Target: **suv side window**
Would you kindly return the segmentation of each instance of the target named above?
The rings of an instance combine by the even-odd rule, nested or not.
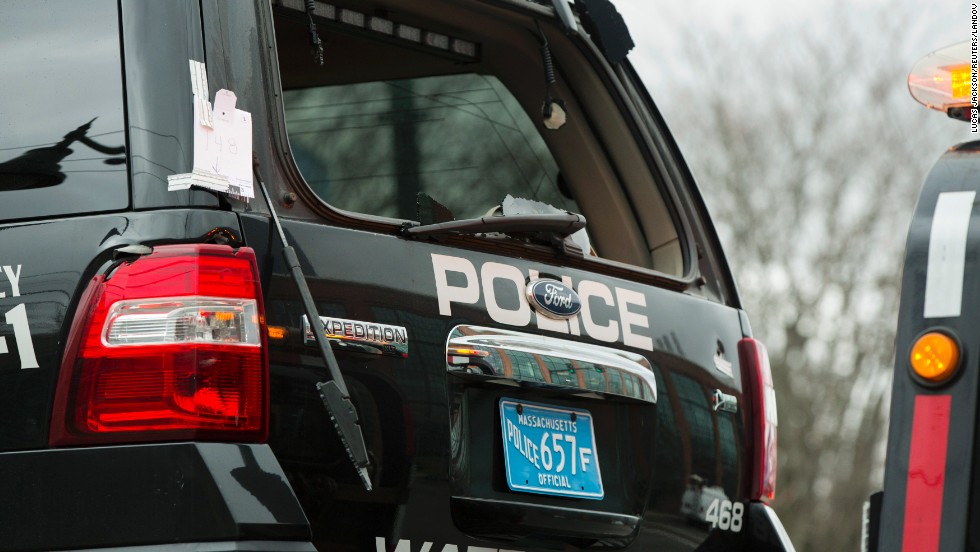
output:
[[[7,220],[124,209],[129,206],[117,3],[113,0],[98,0],[80,3],[72,0],[5,3],[0,21],[0,73],[4,82],[0,88],[0,220]]]

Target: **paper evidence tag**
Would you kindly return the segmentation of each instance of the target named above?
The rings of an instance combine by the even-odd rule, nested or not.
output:
[[[213,127],[212,113],[211,106],[209,102],[210,98],[205,64],[189,59],[191,77],[192,91],[196,104],[199,109],[195,112],[195,120],[200,124],[209,127]]]
[[[232,92],[223,88],[216,93],[213,109],[209,100],[206,68],[204,63],[190,60],[191,81],[194,98],[194,156],[192,172],[168,176],[168,189],[172,191],[185,189],[194,186],[228,194],[246,200],[254,197],[252,170],[252,122],[250,113],[236,108],[237,96]]]

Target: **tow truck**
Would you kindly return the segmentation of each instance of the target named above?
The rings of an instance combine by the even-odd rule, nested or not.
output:
[[[878,552],[923,552],[977,550],[980,545],[980,480],[976,475],[980,452],[977,436],[980,375],[980,238],[976,206],[980,183],[980,142],[968,142],[949,148],[932,168],[920,192],[907,237],[895,349],[895,362],[883,492],[875,493],[865,505],[863,550]],[[977,124],[977,94],[976,51],[966,42],[938,50],[916,63],[908,78],[910,92],[917,101],[954,119]]]
[[[701,196],[663,120],[626,57],[633,44],[626,24],[608,0],[169,0],[18,0],[4,2],[0,19],[0,478],[0,550],[488,552],[553,550],[792,551],[774,507],[777,429],[776,403],[766,349],[753,331]]]

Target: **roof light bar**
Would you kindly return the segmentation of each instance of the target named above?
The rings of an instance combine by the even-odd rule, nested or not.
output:
[[[411,26],[403,24],[398,24],[396,27],[396,36],[399,38],[411,41],[417,43],[421,43],[421,36],[422,32],[421,29]]]
[[[395,26],[393,22],[389,20],[376,17],[371,17],[368,21],[368,28],[373,31],[381,33],[390,36],[394,34],[394,28]]]
[[[477,56],[477,49],[475,43],[453,38],[451,42],[450,49],[453,53],[469,57],[476,58]]]
[[[322,17],[332,21],[336,21],[337,17],[337,8],[333,5],[318,3],[315,9],[315,15]]]
[[[428,46],[442,50],[448,50],[450,40],[448,36],[437,33],[426,31],[423,36],[423,43]]]
[[[347,9],[340,9],[339,16],[340,22],[362,28],[365,27],[366,16],[362,13]]]
[[[313,12],[315,16],[344,26],[368,31],[387,37],[396,38],[468,60],[475,60],[479,58],[479,44],[433,31],[424,30],[418,27],[397,22],[390,19],[366,14],[362,12],[317,1]],[[294,10],[305,12],[304,0],[276,0],[276,4]]]

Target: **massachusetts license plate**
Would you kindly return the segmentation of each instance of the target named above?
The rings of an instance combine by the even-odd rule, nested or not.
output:
[[[509,488],[516,491],[602,500],[604,494],[596,449],[592,417],[587,410],[556,407],[502,398],[499,405],[500,409],[506,474]]]

